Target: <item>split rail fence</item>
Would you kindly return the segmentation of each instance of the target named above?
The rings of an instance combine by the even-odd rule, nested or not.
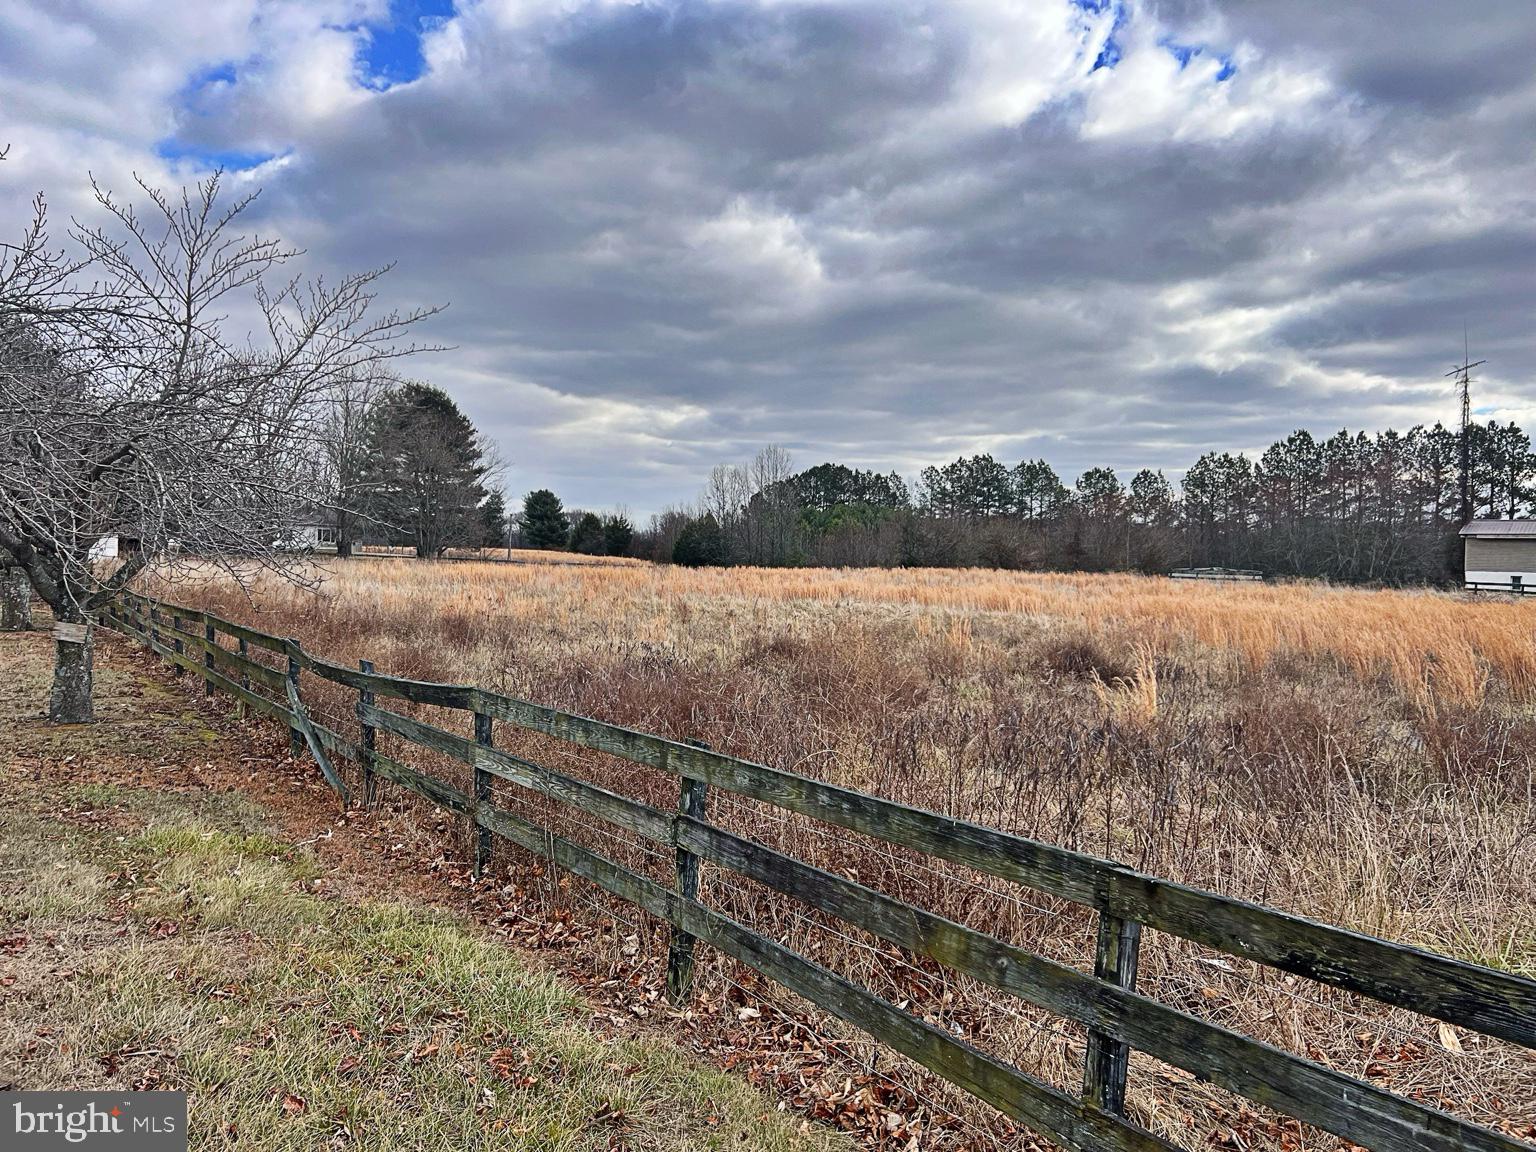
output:
[[[289,727],[295,752],[307,747],[331,786],[350,802],[334,758],[346,758],[359,768],[367,804],[382,777],[477,825],[476,870],[484,868],[496,836],[558,865],[672,925],[667,984],[674,1002],[689,995],[696,941],[703,941],[865,1032],[1044,1136],[1081,1151],[1178,1148],[1134,1123],[1124,1112],[1128,1054],[1134,1048],[1265,1107],[1378,1152],[1532,1152],[1532,1146],[1174,1008],[1136,991],[1138,946],[1143,927],[1536,1050],[1536,981],[1156,878],[1115,863],[716,752],[467,686],[416,681],[338,665],[305,651],[297,640],[272,636],[195,609],[124,594],[100,621],[142,642],[169,662]],[[1081,1096],[1073,1095],[992,1056],[698,901],[698,862],[705,860],[1089,1030]],[[1092,974],[1047,959],[711,824],[706,815],[709,789],[720,789],[1097,910],[1097,956]],[[493,745],[494,720],[661,771],[679,779],[679,805],[668,811],[514,755]],[[627,830],[676,853],[675,882],[664,885],[492,802],[492,780],[504,781]],[[301,672],[356,691],[357,741],[311,718],[301,697]],[[473,793],[413,769],[377,750],[380,731],[471,767]],[[473,740],[379,706],[385,698],[473,713]],[[253,647],[286,659],[286,671],[251,657]]]

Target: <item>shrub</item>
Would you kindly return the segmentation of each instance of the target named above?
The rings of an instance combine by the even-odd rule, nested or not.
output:
[[[1042,645],[1037,656],[1040,667],[1051,673],[1076,680],[1099,680],[1108,686],[1118,680],[1128,680],[1133,673],[1125,661],[1109,653],[1095,637],[1079,633],[1052,638]]]

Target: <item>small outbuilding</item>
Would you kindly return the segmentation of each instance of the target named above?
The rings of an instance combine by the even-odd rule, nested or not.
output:
[[[1536,520],[1472,520],[1460,530],[1464,548],[1464,578],[1467,589],[1519,593],[1536,592]]]
[[[1229,581],[1263,581],[1264,573],[1258,570],[1239,569],[1223,567],[1199,567],[1197,568],[1184,568],[1172,570],[1169,574],[1172,579]]]
[[[295,521],[290,539],[286,542],[286,546],[296,551],[316,553],[334,553],[337,549],[337,533],[335,512],[328,509],[319,508],[304,511]]]

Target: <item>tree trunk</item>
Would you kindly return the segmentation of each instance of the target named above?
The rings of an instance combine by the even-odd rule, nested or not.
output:
[[[353,555],[354,541],[356,533],[356,526],[353,514],[349,511],[338,509],[335,514],[336,552],[337,558],[349,558]]]
[[[58,613],[54,631],[56,653],[53,683],[49,705],[49,718],[53,723],[68,724],[88,723],[93,720],[92,694],[93,680],[93,640],[91,626],[83,620],[83,613],[73,608]]]
[[[32,627],[30,612],[31,586],[25,572],[18,567],[0,567],[0,631],[25,631]]]

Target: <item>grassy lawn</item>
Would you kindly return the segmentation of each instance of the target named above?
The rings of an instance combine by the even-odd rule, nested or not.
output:
[[[121,740],[110,722],[77,729],[48,729],[35,719],[48,645],[42,637],[0,637],[0,728],[8,733],[0,758],[0,1088],[185,1088],[191,1096],[192,1147],[426,1149],[819,1149],[840,1146],[734,1077],[703,1067],[665,1037],[613,1040],[593,1031],[575,991],[455,915],[407,903],[340,898],[308,848],[286,841],[265,812],[239,793],[190,788],[173,768],[211,755],[207,735],[180,697],[139,679],[126,659],[102,667],[103,714],[133,711],[137,719]],[[161,767],[172,785],[151,784]]]

